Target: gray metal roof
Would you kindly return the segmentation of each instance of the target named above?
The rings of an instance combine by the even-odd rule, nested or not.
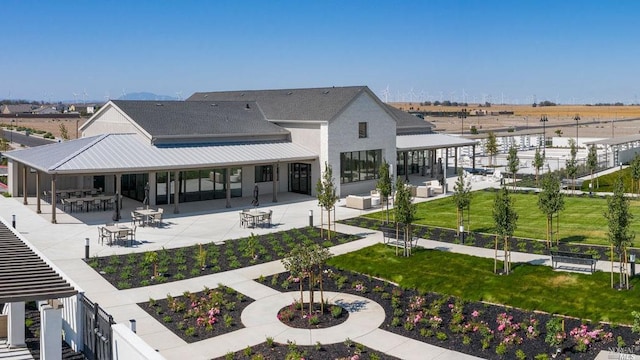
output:
[[[49,173],[63,174],[82,173],[92,173],[139,172],[155,170],[170,170],[238,166],[248,164],[268,164],[278,162],[313,160],[318,158],[317,154],[299,145],[289,142],[279,141],[248,143],[202,144],[176,145],[170,146],[153,146],[136,134],[105,134],[65,142],[46,145],[3,153],[8,158],[13,159],[30,167]]]
[[[152,136],[157,138],[177,136],[202,137],[210,137],[236,135],[287,135],[289,131],[267,121],[256,103],[252,101],[220,101],[198,102],[172,101],[133,101],[113,100],[112,103],[123,111],[136,123]]]
[[[75,295],[78,291],[44,260],[37,254],[8,227],[4,220],[0,224],[0,303],[32,301],[69,297]]]
[[[396,136],[396,143],[397,151],[402,151],[426,149],[434,149],[450,147],[455,147],[468,146],[477,144],[477,141],[448,135],[444,134],[434,133],[432,134],[401,135]]]
[[[607,145],[611,146],[618,145],[640,141],[640,134],[630,135],[626,136],[610,138],[598,140],[590,141],[583,143],[586,145],[596,144]]]
[[[261,90],[210,92],[197,92],[188,98],[187,102],[235,101],[256,102],[268,120],[275,121],[281,120],[300,121],[329,121],[336,117],[341,111],[361,93],[365,91],[371,93],[366,86],[353,86],[351,87],[336,87],[293,89]]]

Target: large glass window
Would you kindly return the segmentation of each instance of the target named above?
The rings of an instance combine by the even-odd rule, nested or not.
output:
[[[341,183],[347,183],[361,181],[372,180],[378,178],[378,170],[381,164],[382,154],[382,149],[372,150],[350,152],[340,153],[340,159],[341,163],[340,170],[340,179]]]
[[[273,181],[273,166],[271,165],[263,165],[261,166],[255,166],[255,182],[269,182]]]

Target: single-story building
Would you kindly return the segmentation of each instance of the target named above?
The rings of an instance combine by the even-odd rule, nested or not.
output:
[[[41,197],[47,196],[52,206],[52,222],[56,222],[56,207],[60,205],[57,189],[99,189],[108,194],[118,194],[142,202],[147,194],[149,205],[172,205],[176,214],[182,202],[224,199],[228,207],[234,206],[233,198],[250,195],[256,186],[261,194],[271,194],[274,202],[279,192],[293,192],[315,196],[315,186],[326,164],[332,167],[338,196],[363,193],[375,188],[380,164],[385,160],[390,164],[393,176],[418,173],[412,159],[421,164],[421,176],[433,176],[436,151],[473,145],[475,141],[433,133],[431,123],[385,104],[365,86],[195,93],[185,101],[136,101],[110,100],[79,129],[82,135],[79,139],[4,153],[9,160],[9,191],[15,196],[37,196],[39,212]]]

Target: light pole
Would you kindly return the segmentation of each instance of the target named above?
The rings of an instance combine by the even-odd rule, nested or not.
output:
[[[579,128],[578,123],[580,121],[580,117],[579,114],[576,114],[574,118],[574,119],[576,122],[576,148],[580,147],[579,146],[578,129]]]
[[[11,145],[12,143],[12,139],[14,127],[15,119],[12,119],[11,122],[11,127],[10,140]]]
[[[542,115],[540,119],[540,123],[541,121],[543,125],[543,157],[545,157],[546,153],[546,123],[548,120],[547,116],[546,115]]]
[[[461,112],[459,112],[458,117],[460,120],[461,118],[461,136],[463,135],[464,131],[464,120],[467,116],[467,112],[466,109],[463,108]]]

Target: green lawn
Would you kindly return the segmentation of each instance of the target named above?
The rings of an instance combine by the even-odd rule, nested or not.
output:
[[[594,181],[593,192],[613,192],[613,186],[616,179],[621,175],[623,179],[624,189],[625,192],[629,193],[633,192],[632,189],[632,182],[631,169],[629,167],[625,168],[625,169],[597,177],[594,176]],[[581,191],[589,192],[589,187],[590,179],[582,183]]]
[[[607,234],[608,229],[606,220],[603,215],[607,208],[607,199],[596,197],[592,198],[582,197],[565,196],[565,209],[560,214],[560,225],[559,232],[561,241],[593,244],[608,245]],[[537,194],[511,193],[519,218],[515,236],[538,239],[545,239],[546,219],[537,206]],[[420,203],[416,206],[416,218],[414,223],[449,228],[456,228],[456,210],[451,198],[442,198],[436,200]],[[470,223],[468,227],[471,231],[492,233],[494,225],[492,212],[495,192],[489,191],[476,191],[472,193]],[[631,229],[640,235],[640,209],[640,201],[633,200],[631,204],[631,211],[637,220],[632,222]],[[368,216],[378,218],[385,216],[383,211]]]
[[[640,310],[637,300],[640,293],[640,280],[636,278],[631,280],[632,289],[628,291],[618,291],[610,288],[610,273],[597,272],[592,275],[553,271],[550,267],[525,264],[514,264],[512,274],[503,276],[493,274],[494,260],[434,250],[418,249],[408,258],[396,256],[394,248],[381,244],[380,244],[329,259],[329,265],[387,279],[404,287],[456,296],[471,301],[483,301],[509,305],[529,310],[539,310],[598,321],[607,321],[625,324],[633,324],[631,311]]]

